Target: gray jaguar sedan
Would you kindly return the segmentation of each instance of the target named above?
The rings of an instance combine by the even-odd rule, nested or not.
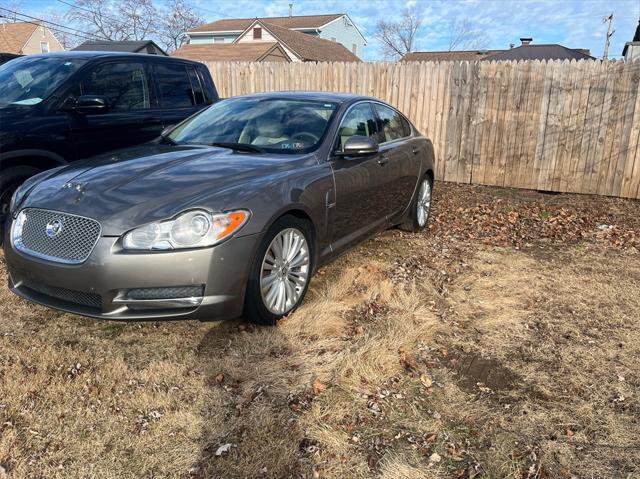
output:
[[[425,228],[429,217],[434,176],[433,147],[399,111],[376,99],[345,94],[293,92],[243,96],[221,101],[170,129],[155,141],[44,172],[23,183],[12,199],[4,244],[11,291],[24,298],[57,309],[93,317],[118,320],[169,319],[179,318],[209,320],[244,316],[255,323],[272,324],[300,305],[316,268],[376,231],[398,225],[413,232]]]

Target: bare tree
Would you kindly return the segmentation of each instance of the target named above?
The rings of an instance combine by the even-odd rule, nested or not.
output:
[[[11,0],[9,1],[3,1],[0,6],[11,11],[0,11],[0,23],[13,23],[21,21],[14,12],[22,11],[23,5],[24,4],[23,0]]]
[[[449,51],[460,50],[477,50],[486,48],[488,41],[487,35],[482,31],[478,29],[473,29],[470,23],[467,19],[453,20],[450,25],[449,47]]]
[[[81,29],[97,37],[113,41],[136,40],[146,39],[154,35],[158,28],[158,11],[151,0],[77,0],[67,13],[68,19],[79,25]]]
[[[374,33],[374,37],[378,39],[383,45],[383,52],[386,57],[395,58],[401,57],[410,52],[415,50],[416,35],[422,24],[422,11],[418,8],[414,7],[404,9],[401,14],[400,21],[393,21],[379,20]]]
[[[173,0],[168,3],[167,9],[163,13],[158,28],[158,37],[168,52],[176,50],[186,42],[188,37],[185,32],[195,27],[204,23],[204,19],[199,15],[195,11],[192,7],[186,4],[184,0]]]
[[[54,11],[45,11],[45,12],[33,14],[34,16],[44,20],[44,25],[49,27],[56,38],[61,44],[64,49],[67,50],[71,49],[80,44],[85,39],[75,34],[71,31],[67,31],[66,29],[56,28],[52,25],[48,25],[47,21],[60,25],[65,25],[64,15]]]

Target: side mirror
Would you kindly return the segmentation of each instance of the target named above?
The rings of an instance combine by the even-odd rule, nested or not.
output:
[[[378,143],[372,138],[364,136],[352,136],[346,141],[342,151],[336,152],[336,156],[343,157],[360,157],[372,155],[378,153],[379,149]]]
[[[108,109],[108,102],[106,97],[98,95],[82,95],[75,99],[68,99],[63,106],[63,109],[67,111],[73,111],[82,114],[98,114],[106,112]]]

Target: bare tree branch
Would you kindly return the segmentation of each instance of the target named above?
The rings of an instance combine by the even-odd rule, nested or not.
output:
[[[383,52],[386,57],[395,58],[401,57],[410,52],[415,50],[416,36],[422,24],[422,11],[415,7],[403,10],[400,21],[388,21],[382,20],[378,21],[374,35],[383,45]]]
[[[195,11],[192,7],[186,4],[184,0],[171,0],[169,3],[165,12],[163,12],[159,27],[158,35],[162,44],[168,52],[174,51],[184,44],[188,38],[184,32],[204,23],[204,19],[199,15]]]
[[[488,41],[487,35],[482,31],[478,29],[474,29],[466,18],[459,20],[451,21],[450,27],[449,46],[449,51],[458,50],[477,50],[486,48]]]
[[[68,19],[78,24],[86,31],[106,40],[118,41],[147,39],[156,33],[158,28],[158,11],[155,7],[152,0],[76,0],[75,6],[70,8],[67,14]]]

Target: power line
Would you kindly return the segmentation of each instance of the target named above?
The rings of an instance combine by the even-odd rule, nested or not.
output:
[[[75,28],[69,27],[53,22],[39,18],[28,15],[15,11],[2,7],[0,9],[11,13],[16,15],[47,24],[47,27],[53,30],[57,30],[63,33],[74,35],[79,37],[83,37],[87,39],[103,39],[98,36]],[[23,18],[18,19],[14,17],[14,18],[23,22],[37,25],[41,25],[32,21],[28,21]],[[2,15],[3,18],[12,18],[5,16],[7,15]],[[79,32],[79,34],[73,33],[71,32]],[[53,25],[55,27],[50,27],[49,25]]]
[[[45,25],[48,29],[61,34],[69,35],[85,39],[86,40],[94,40],[94,38],[85,36],[86,35],[81,35],[60,29],[55,27],[47,26]],[[15,21],[19,21],[22,23],[26,23],[31,24],[37,26],[43,26],[43,24],[25,19],[15,17],[11,17],[1,14],[0,13],[0,18],[12,19]],[[0,29],[2,28],[0,25]]]
[[[76,9],[82,10],[93,14],[98,16],[99,17],[103,18],[111,19],[116,22],[121,23],[121,20],[120,20],[115,17],[102,13],[97,12],[88,8],[79,6],[72,3],[70,3],[64,0],[56,0],[59,2],[66,5]]]

